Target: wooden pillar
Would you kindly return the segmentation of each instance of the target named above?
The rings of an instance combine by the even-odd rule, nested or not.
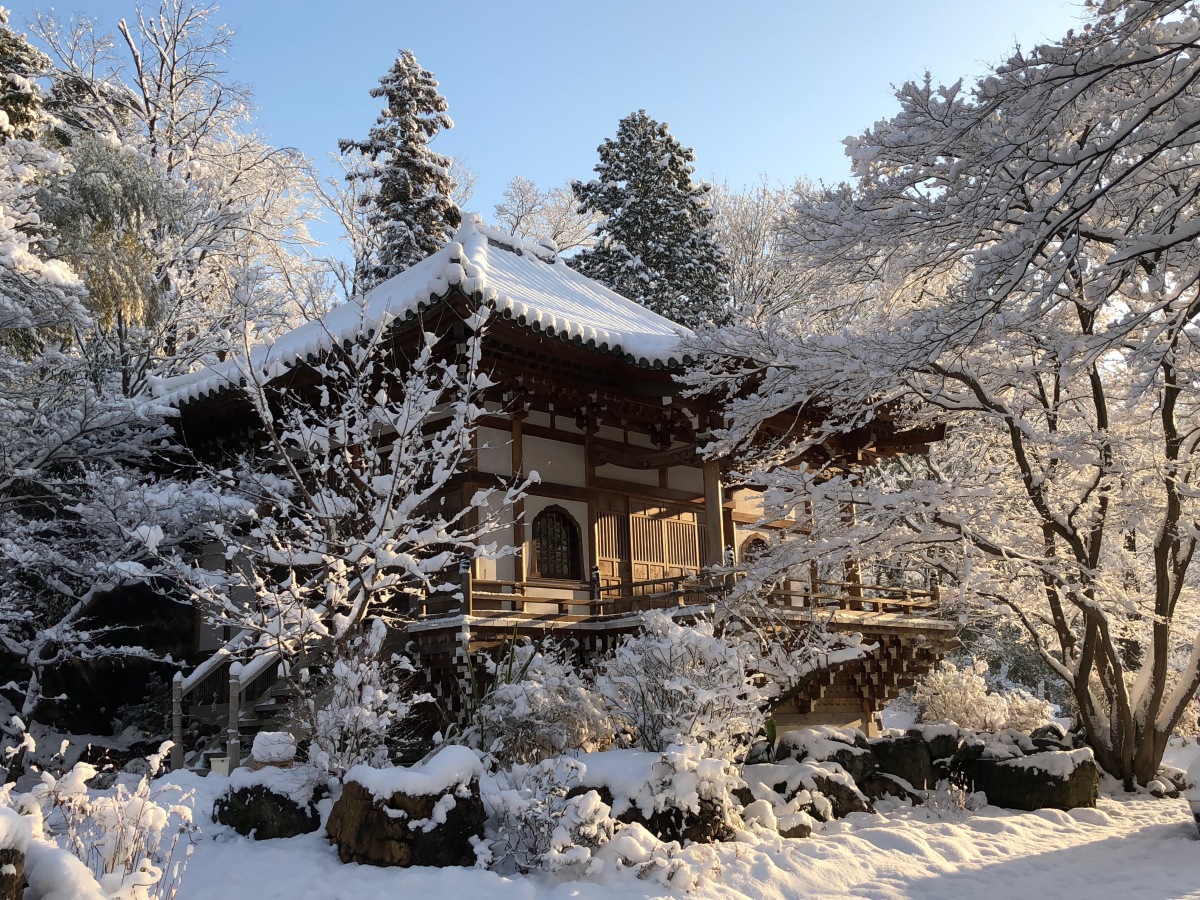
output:
[[[523,499],[518,499],[511,508],[513,544],[517,551],[514,557],[514,581],[520,583],[525,582],[525,565],[524,554],[525,532],[524,516],[525,506]],[[524,478],[523,447],[523,419],[525,414],[523,409],[515,411],[512,416],[511,433],[511,469],[513,478],[519,481]]]
[[[704,565],[710,566],[723,564],[725,539],[723,526],[724,518],[720,465],[717,460],[708,460],[704,462],[703,473],[705,508],[706,540]]]
[[[172,745],[170,753],[171,771],[176,772],[182,771],[184,759],[183,752],[183,689],[184,677],[181,671],[177,671],[173,677],[172,688]]]
[[[846,595],[851,599],[848,605],[850,609],[861,610],[863,605],[860,599],[863,595],[861,585],[861,570],[859,560],[849,555],[844,562],[844,574],[846,586]],[[853,526],[855,519],[855,505],[853,500],[846,502],[843,506],[842,515],[843,521],[849,526]]]
[[[462,595],[461,608],[464,614],[469,616],[473,614],[473,559],[462,559],[459,564],[460,591]]]
[[[242,669],[242,664],[233,661],[229,669],[229,719],[227,733],[227,747],[228,769],[230,773],[241,765],[241,753],[240,730],[241,685],[240,681]]]
[[[813,599],[821,593],[819,565],[815,558],[809,562],[809,583],[810,605],[814,602]],[[805,508],[809,519],[808,528],[810,537],[816,537],[815,511],[811,500],[805,500]]]
[[[588,563],[586,567],[593,585],[593,600],[599,600],[596,587],[599,579],[597,527],[597,507],[595,486],[595,468],[592,457],[592,440],[595,427],[595,417],[588,416],[584,428],[584,475],[587,509],[587,517],[586,532],[588,536]]]

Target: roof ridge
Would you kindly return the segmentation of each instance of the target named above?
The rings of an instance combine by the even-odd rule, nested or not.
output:
[[[451,242],[410,268],[311,321],[251,349],[248,360],[243,356],[212,364],[189,374],[154,379],[154,395],[179,406],[219,390],[239,387],[249,374],[270,380],[297,364],[352,339],[356,332],[385,330],[396,321],[411,319],[458,288],[466,296],[539,333],[625,358],[631,364],[652,367],[675,366],[689,362],[677,343],[691,331],[574,270],[554,250],[486,226],[478,214],[467,213]]]

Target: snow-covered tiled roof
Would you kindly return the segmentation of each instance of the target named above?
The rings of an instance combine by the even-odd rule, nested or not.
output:
[[[508,318],[539,332],[625,358],[628,362],[647,367],[677,366],[687,361],[677,345],[691,331],[616,293],[570,268],[552,248],[527,242],[484,226],[478,215],[467,215],[455,238],[441,250],[368,292],[360,301],[343,304],[319,320],[304,325],[252,350],[249,363],[266,379],[274,378],[291,366],[357,336],[364,329],[379,330],[435,304],[456,287]],[[246,360],[237,359],[211,365],[192,373],[159,380],[154,387],[156,395],[178,406],[228,387],[243,383]]]

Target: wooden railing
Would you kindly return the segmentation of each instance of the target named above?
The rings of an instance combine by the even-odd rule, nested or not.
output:
[[[279,679],[282,660],[279,652],[261,651],[244,665],[237,658],[239,653],[248,649],[253,635],[247,631],[236,636],[188,675],[177,671],[172,684],[172,740],[171,761],[172,769],[177,770],[183,766],[183,727],[185,704],[189,701],[211,706],[227,705],[226,750],[231,770],[240,764],[241,744],[240,724],[243,710],[271,688]]]
[[[555,584],[475,579],[465,576],[458,594],[435,595],[420,602],[413,611],[420,619],[435,619],[464,614],[486,617],[506,614],[592,617],[628,614],[653,609],[710,604],[728,594],[742,577],[739,573],[712,573],[702,572],[629,583],[595,576],[590,585],[584,582]],[[914,615],[933,614],[941,607],[937,588],[824,581],[811,586],[795,581],[757,594],[760,601],[777,608],[800,608]],[[547,595],[551,588],[561,596]]]

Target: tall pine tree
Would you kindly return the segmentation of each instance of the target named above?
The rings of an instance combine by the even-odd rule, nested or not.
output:
[[[367,181],[372,187],[362,196],[369,225],[376,233],[371,256],[356,260],[356,280],[362,292],[395,275],[447,243],[462,217],[452,198],[451,158],[431,152],[428,145],[440,130],[453,128],[445,98],[438,92],[438,83],[430,72],[420,66],[411,50],[404,50],[370,95],[387,101],[366,141],[343,140],[338,142],[341,153],[360,152],[365,164],[352,170],[347,179]]]
[[[50,58],[34,47],[20,34],[11,29],[8,24],[10,12],[0,6],[0,143],[9,138],[28,140],[36,139],[44,101],[35,79],[47,74],[51,66]]]
[[[694,154],[670,134],[667,123],[658,123],[641,110],[620,120],[616,139],[607,139],[598,149],[600,161],[594,169],[598,177],[587,183],[571,183],[581,211],[592,211],[605,217],[596,234],[596,245],[575,255],[572,265],[585,274],[666,317],[690,327],[722,318],[727,300],[728,265],[724,253],[714,237],[708,184],[692,182]]]

